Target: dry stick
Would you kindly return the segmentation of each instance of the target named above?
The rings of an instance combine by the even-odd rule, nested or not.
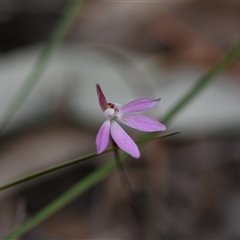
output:
[[[136,195],[133,190],[132,187],[130,180],[126,171],[120,159],[119,154],[119,149],[117,145],[113,139],[111,137],[112,141],[112,144],[114,148],[113,153],[114,151],[114,156],[122,184],[123,188],[126,192],[127,197],[128,199],[129,205],[131,209],[133,214],[132,214],[137,223],[136,230],[136,235],[138,236],[133,237],[136,239],[144,237],[143,236],[143,220],[141,216],[140,207]]]

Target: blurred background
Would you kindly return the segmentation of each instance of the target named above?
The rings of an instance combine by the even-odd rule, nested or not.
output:
[[[88,1],[84,6],[66,38],[51,59],[46,69],[31,93],[2,133],[0,140],[0,186],[28,174],[83,155],[95,151],[95,136],[104,119],[102,112],[98,104],[95,88],[96,83],[100,84],[109,102],[115,102],[123,104],[140,97],[161,97],[161,103],[146,114],[161,119],[215,62],[240,39],[240,3],[236,2],[202,1],[182,2],[140,2],[102,1]],[[53,216],[23,236],[19,239],[175,239],[240,238],[240,174],[240,62],[236,61],[227,71],[216,79],[198,96],[168,125],[168,132],[181,131],[178,135],[162,140],[149,142],[141,150],[141,159],[131,161],[125,166],[134,192],[138,219],[134,217],[118,174],[116,171],[108,178]],[[54,28],[63,14],[67,1],[13,1],[0,1],[0,120],[12,100],[29,75]],[[47,204],[75,183],[112,158],[112,154],[108,154],[47,175],[0,192],[0,238],[40,210]],[[136,137],[140,133],[128,129],[129,133]]]

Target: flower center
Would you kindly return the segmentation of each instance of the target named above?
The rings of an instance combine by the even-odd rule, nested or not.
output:
[[[105,109],[104,114],[107,119],[111,119],[115,117],[118,112],[119,114],[119,109],[115,104],[111,103],[107,103],[106,107],[106,111]]]

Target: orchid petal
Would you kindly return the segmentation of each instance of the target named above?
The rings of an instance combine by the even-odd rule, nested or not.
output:
[[[96,140],[97,152],[98,154],[103,152],[106,148],[109,142],[110,130],[110,120],[106,120],[102,125],[99,130],[97,135]]]
[[[166,126],[161,123],[155,119],[145,116],[141,115],[131,114],[125,114],[120,118],[118,120],[128,126],[141,131],[149,132],[162,131],[166,130]]]
[[[107,102],[105,95],[103,93],[99,84],[96,84],[96,88],[98,96],[99,102],[99,104],[103,111],[106,110]]]
[[[158,99],[142,98],[130,102],[123,106],[122,107],[121,109],[122,113],[139,112],[144,111],[150,108],[151,108],[157,104],[160,100],[160,98]]]
[[[138,148],[136,144],[116,121],[112,120],[111,123],[111,135],[116,144],[124,151],[131,155],[131,156],[135,158],[139,158],[140,157],[140,153]]]

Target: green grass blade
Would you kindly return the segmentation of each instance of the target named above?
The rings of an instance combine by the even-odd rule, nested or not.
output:
[[[72,24],[77,16],[80,9],[87,0],[83,0],[81,1],[71,1],[67,4],[65,12],[63,16],[56,27],[47,43],[45,48],[42,52],[35,66],[26,80],[15,96],[10,103],[7,109],[3,115],[0,125],[0,131],[2,131],[7,125],[29,94],[37,82],[43,71],[46,67],[48,63],[50,58],[63,38],[70,28]]]
[[[99,168],[95,171],[76,184],[68,190],[58,198],[53,201],[48,205],[18,228],[11,233],[3,239],[7,240],[14,239],[18,238],[21,235],[25,233],[55,213],[74,200],[80,195],[87,191],[87,189],[88,191],[90,186],[94,186],[100,182],[105,178],[114,170],[115,166],[115,163],[116,162],[112,161]]]
[[[6,189],[17,185],[33,179],[44,175],[55,171],[72,165],[85,161],[92,158],[109,152],[113,150],[113,148],[109,148],[102,153],[100,154],[95,153],[91,153],[81,157],[73,159],[63,163],[59,164],[56,165],[40,171],[33,173],[21,178],[8,183],[2,186],[0,186],[0,191],[4,190]],[[136,142],[138,143],[143,143],[147,141],[163,138],[165,138],[179,133],[177,132],[173,133],[169,133],[159,134],[153,138],[143,141],[144,140]]]
[[[95,171],[82,180],[69,190],[63,194],[54,201],[44,208],[38,213],[20,226],[7,236],[3,239],[14,239],[18,237],[40,223],[59,210],[68,204],[77,197],[84,193],[88,190],[107,177],[115,168],[115,162],[111,161]],[[194,86],[168,113],[164,118],[163,121],[165,124],[171,121],[189,102],[206,87],[208,83],[212,80],[221,72],[225,69],[239,56],[240,52],[240,42],[233,49],[228,52],[224,58],[211,68],[209,72],[201,78],[197,85]],[[121,157],[121,161],[126,163],[128,155],[122,152]],[[143,136],[151,136],[147,134],[143,134]]]
[[[180,111],[194,98],[215,78],[228,67],[239,57],[240,53],[240,42],[235,46],[221,59],[204,75],[203,75],[191,90],[171,109],[170,110],[162,120],[163,123],[168,123],[174,118],[176,114]]]
[[[6,189],[17,185],[33,179],[44,175],[60,169],[76,164],[80,162],[85,161],[89,159],[97,156],[97,154],[96,153],[92,153],[82,157],[71,160],[54,166],[48,168],[37,172],[33,173],[21,178],[8,183],[0,187],[0,191],[4,190]],[[113,149],[108,149],[110,150],[107,150],[103,153],[102,154],[106,153],[112,150]]]
[[[227,68],[239,57],[240,53],[240,42],[239,42],[221,59],[204,75],[200,78],[198,82],[194,85],[190,91],[185,94],[167,113],[160,121],[166,124],[169,124],[180,111],[187,106],[187,104],[199,94],[206,86],[222,72]],[[146,140],[151,138],[155,136],[156,133],[146,133],[141,135],[140,140],[146,141]]]

